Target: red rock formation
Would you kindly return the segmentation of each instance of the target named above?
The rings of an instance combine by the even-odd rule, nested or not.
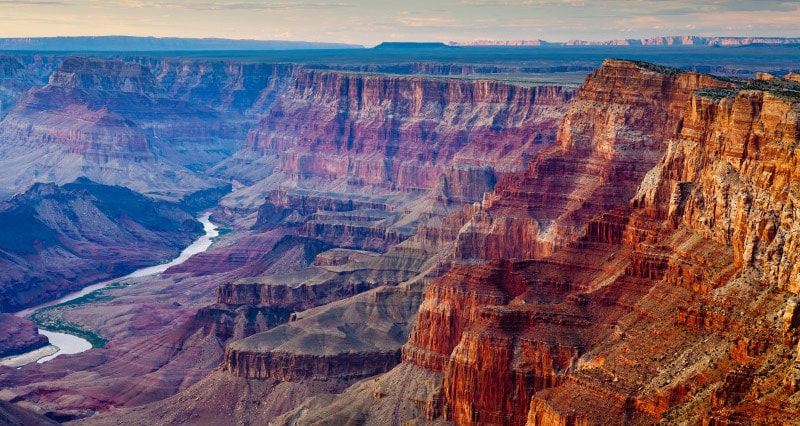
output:
[[[35,324],[25,319],[9,314],[0,313],[0,358],[8,356],[27,352],[47,345],[48,341],[47,337],[38,334],[38,329]]]
[[[306,70],[297,73],[295,85],[273,105],[269,116],[248,139],[250,149],[279,158],[277,169],[297,179],[321,178],[327,181],[343,181],[349,185],[372,186],[408,191],[433,188],[442,173],[456,163],[461,167],[490,165],[501,171],[517,169],[541,147],[554,140],[556,126],[564,104],[573,94],[569,89],[551,86],[523,87],[496,81],[474,81],[413,77],[391,77],[375,75]]]
[[[596,214],[627,205],[647,171],[655,166],[681,118],[686,104],[696,88],[726,85],[708,76],[630,62],[607,60],[602,67],[589,76],[575,99],[571,102],[558,134],[558,143],[532,161],[524,174],[511,175],[500,181],[495,191],[484,199],[482,208],[458,237],[456,256],[462,258],[537,258],[549,255],[556,248],[582,236]]]
[[[770,106],[776,113],[762,114],[747,108],[735,122],[723,118],[732,114],[703,114],[727,124],[715,131],[714,123],[696,124],[691,112],[700,102],[695,88],[727,86],[706,76],[683,74],[640,64],[608,61],[588,81],[572,104],[559,134],[560,145],[540,154],[524,175],[504,178],[459,234],[458,256],[479,259],[522,257],[541,259],[528,264],[458,266],[430,286],[408,343],[404,348],[404,361],[443,374],[442,416],[462,424],[522,424],[525,420],[563,424],[623,423],[631,419],[657,419],[710,381],[722,380],[721,371],[677,359],[676,342],[702,351],[709,332],[723,339],[747,335],[746,342],[731,347],[731,356],[746,363],[765,358],[764,336],[738,319],[746,313],[731,312],[744,296],[730,289],[743,285],[757,293],[759,284],[738,278],[740,284],[728,285],[746,249],[736,247],[735,233],[710,230],[708,224],[717,223],[773,239],[779,228],[762,219],[782,205],[765,195],[763,205],[738,201],[754,219],[717,207],[715,211],[729,216],[703,222],[696,210],[701,205],[710,216],[707,200],[720,199],[720,180],[704,180],[702,174],[719,168],[704,161],[731,162],[740,182],[754,175],[769,194],[773,175],[761,173],[771,161],[766,145],[791,146],[798,133],[791,104]],[[699,134],[743,142],[749,149],[719,142],[703,146],[727,146],[713,154],[675,157],[688,135]],[[708,404],[738,405],[750,386],[733,373]],[[698,374],[692,377],[664,380],[645,366],[683,362]],[[683,337],[659,349],[636,339],[643,333],[677,333]],[[728,300],[704,300],[703,295],[722,288]],[[696,176],[688,176],[681,165],[699,163]],[[664,363],[640,360],[646,353],[659,354]],[[751,95],[749,105],[761,105],[760,99],[771,96],[763,93]],[[584,394],[586,404],[573,405],[569,398]],[[680,325],[659,323],[658,318],[666,314]],[[772,302],[756,309],[764,314],[777,306]],[[730,149],[736,159],[752,158],[751,163],[725,158]],[[728,353],[718,351],[714,362],[723,362]],[[730,89],[709,89],[706,94],[729,93]],[[569,406],[581,406],[580,414],[567,412]],[[542,318],[550,327],[539,329],[537,318]],[[546,279],[541,270],[560,277],[555,280]],[[749,122],[761,116],[758,130]],[[501,265],[502,275],[487,273]],[[545,282],[552,287],[549,293],[541,293]],[[689,182],[672,189],[670,182]],[[527,352],[523,342],[535,342]],[[758,139],[760,132],[768,134],[763,142]],[[759,229],[746,223],[765,223]],[[612,411],[596,411],[603,404]],[[633,211],[625,207],[632,198]]]

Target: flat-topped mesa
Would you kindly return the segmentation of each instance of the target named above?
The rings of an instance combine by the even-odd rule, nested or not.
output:
[[[118,92],[144,94],[152,96],[163,92],[149,68],[138,64],[114,60],[107,60],[79,57],[67,57],[57,71],[52,74],[49,81],[49,86],[67,89],[77,89],[89,91],[101,91],[111,93]]]
[[[400,349],[412,324],[422,296],[420,291],[408,288],[382,288],[342,301],[297,314],[292,321],[272,329],[229,344],[222,365],[224,371],[235,376],[262,379],[271,379],[283,382],[302,382],[307,380],[340,381],[350,382],[387,371],[400,362]],[[343,328],[337,318],[347,318],[347,326]]]
[[[269,114],[249,136],[246,145],[250,149],[279,159],[277,169],[298,180],[322,179],[342,182],[355,187],[369,186],[405,191],[428,190],[435,186],[440,175],[453,166],[464,168],[489,166],[498,171],[520,170],[537,150],[554,141],[558,122],[575,90],[559,86],[521,86],[498,81],[427,77],[412,77],[312,70],[299,70],[294,86],[276,100]]]
[[[666,142],[675,133],[687,103],[695,89],[706,87],[721,87],[733,85],[710,76],[694,73],[682,73],[674,69],[630,61],[606,60],[600,68],[587,77],[585,84],[570,103],[559,130],[556,144],[540,152],[530,164],[525,173],[507,175],[496,184],[495,191],[484,198],[481,211],[468,223],[457,242],[456,257],[464,259],[523,258],[538,258],[549,255],[558,247],[584,235],[591,220],[598,213],[627,206],[643,177],[659,160],[666,148]]]
[[[673,227],[686,227],[720,244],[733,247],[736,265],[755,266],[764,271],[767,279],[792,292],[800,290],[800,262],[797,218],[800,206],[800,157],[797,148],[800,137],[800,83],[776,78],[768,81],[755,81],[736,89],[701,90],[692,98],[679,134],[672,139],[664,159],[648,174],[632,203],[648,212],[652,216],[668,220]]]

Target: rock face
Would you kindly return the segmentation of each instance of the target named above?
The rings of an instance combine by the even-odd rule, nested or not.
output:
[[[70,57],[51,76],[46,86],[32,90],[21,98],[0,123],[2,161],[4,173],[0,173],[2,195],[12,194],[35,182],[67,183],[82,176],[107,184],[128,186],[140,192],[160,192],[168,196],[170,191],[185,192],[210,187],[209,180],[198,176],[191,169],[201,169],[230,155],[238,146],[234,139],[244,136],[234,127],[225,125],[215,111],[195,104],[170,98],[147,67],[120,61]]]
[[[366,387],[352,387],[330,407],[312,401],[278,419],[303,424],[336,424],[376,414],[382,421],[449,420],[462,424],[620,424],[685,421],[706,423],[791,421],[796,411],[789,408],[798,378],[793,355],[797,338],[794,257],[794,153],[798,135],[798,86],[789,81],[734,83],[639,63],[607,60],[587,81],[570,106],[559,133],[558,145],[540,152],[524,173],[507,175],[482,202],[449,219],[464,223],[457,235],[456,266],[429,285],[407,344],[403,347],[403,364]],[[408,397],[401,390],[419,381],[419,368],[433,384]],[[398,412],[410,399],[417,408]],[[373,401],[378,388],[387,403]]]
[[[222,423],[251,418],[277,424],[391,424],[416,423],[585,425],[675,423],[738,424],[796,422],[800,367],[796,350],[800,333],[796,208],[799,84],[789,78],[739,82],[637,62],[607,60],[572,99],[555,134],[555,143],[541,148],[528,135],[543,130],[527,118],[559,93],[498,83],[398,77],[292,68],[293,85],[263,104],[251,96],[235,108],[269,111],[236,161],[260,160],[272,175],[255,186],[270,197],[252,220],[254,234],[165,275],[180,285],[200,279],[191,268],[211,273],[218,264],[226,273],[208,279],[218,285],[217,305],[183,313],[185,324],[135,347],[113,347],[92,357],[99,376],[127,369],[131,359],[144,378],[132,392],[90,401],[97,406],[149,404],[124,411],[118,423],[141,423],[141,416],[190,423],[193,408]],[[61,382],[40,392],[34,385],[7,391],[10,396],[64,406],[84,391]],[[494,135],[508,142],[509,152],[488,151]],[[208,413],[211,401],[221,401],[226,413]],[[220,368],[202,381],[198,378],[222,360]],[[189,287],[173,290],[185,298],[194,293]],[[87,421],[110,422],[111,413]],[[448,129],[464,129],[465,140]],[[260,249],[276,253],[258,258]],[[215,399],[217,390],[232,391]],[[115,390],[125,382],[116,376]]]
[[[38,329],[35,324],[29,321],[10,314],[0,314],[0,358],[30,351],[49,344],[47,337],[38,334]]]
[[[272,105],[269,116],[248,138],[247,148],[278,158],[277,170],[299,179],[319,179],[359,186],[367,185],[406,191],[431,189],[448,168],[492,165],[498,172],[518,169],[537,150],[555,139],[556,124],[561,115],[560,109],[573,93],[569,89],[551,86],[521,87],[497,81],[476,81],[360,74],[311,70],[297,72],[295,84]],[[467,196],[483,195],[480,187]]]
[[[143,266],[176,256],[201,230],[201,225],[188,213],[173,203],[154,201],[124,188],[99,185],[84,178],[63,186],[51,184],[36,184],[28,191],[13,198],[0,212],[2,231],[0,235],[0,283],[0,312],[10,312],[38,304],[103,279],[121,275]]]
[[[499,183],[495,191],[484,199],[482,207],[458,237],[456,256],[463,259],[538,258],[551,254],[556,247],[566,244],[585,234],[592,218],[599,213],[627,205],[644,176],[660,159],[668,139],[673,135],[693,90],[703,87],[726,85],[706,75],[687,73],[640,63],[607,60],[603,67],[591,74],[569,107],[558,133],[558,143],[532,161],[524,174],[511,175]]]

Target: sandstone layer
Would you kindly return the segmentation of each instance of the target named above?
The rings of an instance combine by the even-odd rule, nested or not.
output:
[[[735,81],[638,62],[609,60],[589,76],[577,94],[491,82],[373,75],[287,67],[292,85],[254,97],[247,89],[239,105],[227,95],[208,101],[245,114],[265,114],[242,152],[212,171],[221,174],[259,163],[267,167],[245,177],[253,185],[231,193],[220,210],[231,217],[248,214],[246,235],[137,288],[110,291],[122,300],[104,300],[83,312],[63,313],[99,328],[112,323],[116,341],[79,359],[84,371],[66,371],[61,364],[29,367],[26,374],[4,371],[2,398],[30,403],[76,417],[105,412],[84,422],[138,424],[145,418],[187,423],[248,421],[299,424],[455,423],[460,424],[747,424],[792,423],[797,416],[799,369],[795,350],[800,334],[796,247],[796,156],[800,87],[791,79]],[[544,147],[528,136],[550,129],[556,144]],[[536,111],[558,112],[566,114],[554,122],[535,122]],[[231,71],[211,86],[224,88],[240,71]],[[485,151],[487,144],[508,142],[508,152]],[[569,107],[536,104],[571,97]],[[148,300],[158,294],[169,294],[175,302]],[[207,406],[216,400],[225,409],[215,413]],[[465,140],[449,129],[464,129]]]
[[[587,81],[570,106],[556,146],[538,154],[526,172],[505,177],[481,205],[466,209],[455,255],[462,263],[429,285],[407,345],[403,349],[403,364],[379,379],[395,383],[391,389],[374,384],[354,386],[333,401],[311,400],[278,420],[302,424],[338,424],[381,414],[381,421],[453,421],[460,424],[644,424],[656,421],[717,424],[792,422],[797,378],[794,352],[797,336],[793,235],[794,147],[798,138],[796,87],[792,82],[736,83],[639,63],[607,60]],[[434,384],[412,397],[396,390],[421,382],[417,373],[406,378],[399,372],[421,369]],[[416,409],[399,412],[396,407],[413,402]]]

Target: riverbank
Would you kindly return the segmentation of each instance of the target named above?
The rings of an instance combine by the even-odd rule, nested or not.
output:
[[[53,309],[60,305],[84,298],[88,304],[91,298],[90,294],[114,285],[126,285],[125,281],[146,277],[162,273],[171,267],[181,264],[194,255],[208,250],[219,233],[218,227],[210,221],[210,213],[206,213],[197,219],[203,224],[204,234],[183,250],[179,256],[169,262],[139,269],[123,277],[92,285],[53,301],[49,302],[15,313],[15,315],[29,317],[38,311],[45,309]],[[51,345],[23,354],[17,355],[0,360],[0,364],[12,367],[18,367],[34,362],[46,362],[62,354],[74,354],[83,352],[93,347],[89,340],[70,333],[75,326],[67,325],[62,328],[55,322],[48,321],[48,324],[36,324],[40,326],[49,326],[54,329],[40,328],[39,332],[49,338]],[[57,352],[52,352],[49,348],[55,348]],[[96,335],[93,331],[88,333]]]

